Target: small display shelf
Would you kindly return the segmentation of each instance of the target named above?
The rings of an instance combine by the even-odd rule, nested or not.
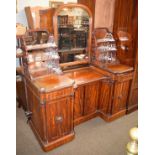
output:
[[[59,65],[59,61],[60,57],[59,58],[57,47],[54,41],[54,37],[48,34],[48,32],[43,30],[31,30],[27,32],[27,33],[23,38],[23,48],[25,52],[24,55],[23,63],[24,65],[24,70],[30,77],[32,79],[38,78],[38,77],[47,75],[52,73],[61,74],[62,72]]]
[[[116,42],[111,32],[107,31],[109,30],[105,28],[96,28],[93,34],[94,38],[93,37],[94,41],[94,45],[93,54],[92,60],[93,64],[97,65],[101,67],[106,67],[108,65],[114,64],[118,64],[119,62],[116,55],[117,50],[116,43]]]

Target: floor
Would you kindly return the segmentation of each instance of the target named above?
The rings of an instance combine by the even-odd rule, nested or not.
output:
[[[16,126],[17,124],[16,134],[17,132],[16,143],[17,146],[16,151],[17,151],[17,155],[126,155],[126,145],[130,139],[128,133],[130,128],[137,126],[138,122],[138,113],[137,111],[125,116],[110,123],[106,123],[105,121],[98,117],[86,122],[79,125],[75,127],[75,133],[76,131],[75,139],[72,141],[53,150],[47,153],[43,152],[41,148],[32,131],[29,126],[26,122],[26,118],[25,117],[24,112],[21,108],[17,108],[17,121]]]

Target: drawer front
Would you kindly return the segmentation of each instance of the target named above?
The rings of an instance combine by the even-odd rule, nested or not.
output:
[[[115,80],[117,80],[119,82],[127,81],[133,79],[133,72],[129,73],[123,74],[118,74],[115,76]]]
[[[49,93],[48,93],[44,96],[46,96],[46,101],[55,100],[56,99],[60,99],[64,97],[71,96],[73,95],[73,87],[69,87],[67,88],[66,88],[56,91]]]

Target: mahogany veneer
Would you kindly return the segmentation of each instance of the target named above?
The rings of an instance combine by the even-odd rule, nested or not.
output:
[[[132,78],[132,69],[124,66],[119,70],[114,67],[110,67],[113,71],[109,72],[108,69],[102,70],[92,66],[83,68],[67,71],[62,75],[52,75],[45,76],[31,80],[26,76],[26,89],[27,95],[28,111],[32,113],[31,115],[30,124],[36,136],[44,151],[48,151],[69,141],[74,138],[74,126],[90,119],[94,117],[99,116],[107,121],[111,121],[121,116],[125,115],[130,82]],[[125,72],[120,73],[124,68],[128,70],[124,73]]]
[[[118,56],[121,61],[119,62],[129,65],[134,66],[135,70],[131,67],[121,64],[104,66],[104,69],[100,66],[97,67],[93,66],[86,67],[64,71],[64,75],[53,75],[53,74],[39,77],[32,80],[24,74],[23,80],[24,78],[25,94],[26,107],[28,114],[28,119],[31,127],[44,151],[48,151],[72,140],[75,135],[74,130],[74,126],[97,116],[101,117],[106,121],[112,121],[128,113],[137,107],[137,87],[138,83],[137,78],[137,60],[135,61],[135,65],[133,65],[134,59],[134,52],[138,50],[137,43],[137,19],[138,11],[137,7],[138,5],[137,0],[127,0],[127,2],[122,0],[116,0],[114,5],[115,9],[109,12],[114,12],[114,19],[111,19],[114,35],[118,37]],[[64,8],[62,5],[59,9],[55,10],[49,8],[45,10],[38,8],[34,9],[30,8],[26,8],[27,16],[30,29],[31,28],[42,27],[47,29],[52,33],[54,27],[55,38],[58,38],[57,25],[57,16],[60,10]],[[91,65],[91,40],[93,25],[93,16],[92,12],[94,12],[95,2],[88,2],[84,0],[79,0],[79,4],[77,6],[87,10],[90,17],[89,21],[90,23],[90,27],[88,43],[88,52],[89,57],[88,60],[82,61],[77,61],[69,63],[66,63],[59,65],[63,68],[69,67],[74,65],[85,64]],[[125,44],[121,39],[119,31],[125,31],[131,35],[130,44],[133,40],[132,50],[127,49]],[[67,8],[76,7],[75,3],[66,5]],[[31,12],[35,12],[37,19],[35,23]],[[126,51],[122,55],[121,46],[125,46]],[[52,19],[53,13],[55,15],[53,22]],[[88,7],[80,4],[86,4]],[[134,12],[135,8],[137,12]],[[130,47],[129,43],[128,47]]]

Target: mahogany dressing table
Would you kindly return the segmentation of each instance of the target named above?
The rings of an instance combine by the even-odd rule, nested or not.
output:
[[[132,67],[120,64],[116,56],[117,51],[114,38],[112,38],[112,34],[105,30],[103,32],[102,40],[98,40],[105,42],[101,45],[97,45],[97,38],[92,51],[92,13],[86,6],[79,4],[69,4],[60,6],[55,12],[53,17],[54,29],[54,37],[55,43],[49,39],[51,36],[46,30],[39,31],[39,42],[36,36],[38,35],[38,31],[30,29],[28,37],[23,38],[23,51],[24,49],[23,65],[25,85],[25,93],[27,105],[27,109],[26,114],[29,121],[28,121],[41,146],[44,151],[48,151],[53,149],[72,140],[75,137],[74,126],[97,116],[101,117],[106,121],[112,121],[126,114],[127,108],[130,85],[133,75],[133,69]],[[67,52],[67,62],[58,55],[62,52]],[[76,43],[80,41],[82,46]],[[107,44],[107,37],[110,37]],[[66,14],[68,10],[70,16]],[[79,40],[79,36],[81,36],[81,40]],[[60,43],[64,45],[60,47]],[[71,46],[67,46],[69,42]],[[61,60],[62,64],[58,64]],[[74,55],[73,51],[76,51]],[[72,60],[69,63],[68,60]]]

